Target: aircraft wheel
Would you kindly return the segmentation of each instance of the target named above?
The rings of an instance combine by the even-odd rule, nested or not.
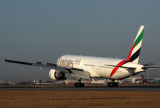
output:
[[[85,87],[85,84],[83,83],[75,83],[75,87]]]
[[[118,87],[118,83],[116,82],[109,82],[108,85],[108,87]]]

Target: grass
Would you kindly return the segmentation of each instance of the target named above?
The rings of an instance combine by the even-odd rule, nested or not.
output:
[[[122,91],[124,92],[116,91],[66,91],[62,90],[58,91],[54,90],[0,90],[0,107],[3,108],[53,108],[152,108],[160,108],[160,92],[130,92]]]

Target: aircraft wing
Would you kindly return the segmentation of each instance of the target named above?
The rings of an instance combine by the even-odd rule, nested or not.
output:
[[[73,77],[86,79],[90,79],[90,73],[85,71],[77,70],[72,70],[72,74],[71,74]]]
[[[40,67],[45,68],[53,69],[65,72],[65,73],[69,73],[74,77],[86,79],[89,79],[90,77],[90,76],[89,72],[87,72],[81,69],[74,68],[62,67],[56,65],[58,64],[46,63],[48,64],[43,64],[40,62],[33,63],[27,62],[18,61],[12,60],[4,59],[5,62],[13,63],[25,65],[32,66]]]
[[[33,63],[27,62],[18,61],[12,60],[4,59],[5,62],[13,63],[25,65],[34,66],[47,68],[54,69],[60,68],[55,64],[50,63],[44,64],[43,64],[40,62]]]

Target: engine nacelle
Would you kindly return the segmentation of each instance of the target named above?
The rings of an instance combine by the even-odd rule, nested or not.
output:
[[[54,69],[51,69],[49,72],[49,77],[54,80],[65,80],[66,79],[65,74],[64,72],[58,71]]]

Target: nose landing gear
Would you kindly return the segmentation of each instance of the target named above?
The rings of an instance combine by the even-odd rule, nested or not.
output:
[[[75,87],[85,87],[85,84],[81,82],[81,77],[76,84],[75,82]]]

